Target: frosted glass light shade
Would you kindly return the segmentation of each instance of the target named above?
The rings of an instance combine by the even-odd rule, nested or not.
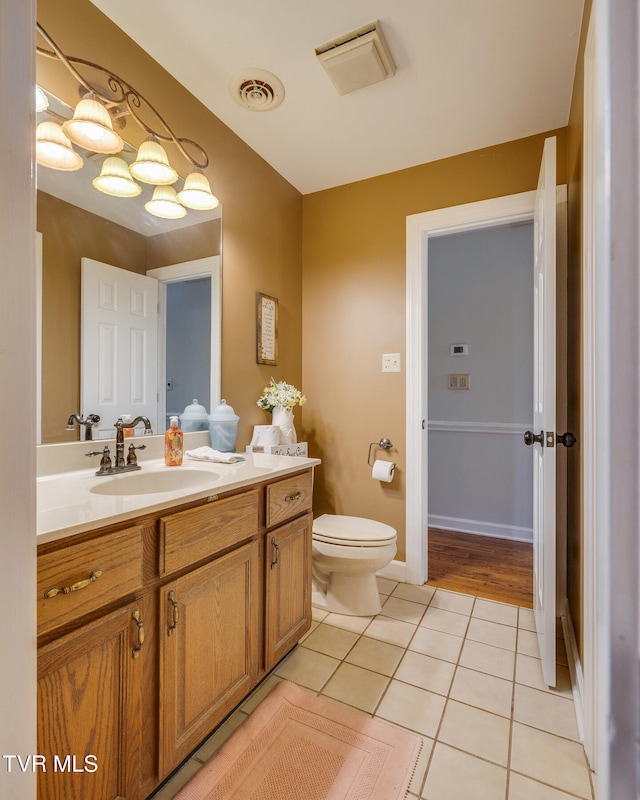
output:
[[[44,91],[40,87],[36,85],[35,90],[35,109],[37,113],[44,111],[48,108],[49,102],[47,97]]]
[[[93,180],[93,186],[98,190],[108,195],[120,197],[133,197],[141,194],[141,188],[132,178],[130,174],[128,165],[122,158],[115,156],[110,156],[103,163],[100,175]]]
[[[61,171],[74,171],[79,169],[84,165],[81,156],[74,150],[70,141],[65,135],[60,125],[52,121],[43,121],[36,128],[36,159],[38,164]]]
[[[179,203],[175,189],[167,184],[155,187],[152,198],[145,205],[145,209],[150,213],[156,216],[168,219],[178,219],[186,215],[186,209]]]
[[[123,142],[121,138],[113,129],[111,119],[107,110],[99,101],[87,96],[80,101],[76,107],[73,118],[63,123],[62,129],[72,142],[93,152],[102,153],[116,153],[122,150]]]
[[[193,172],[187,176],[183,189],[177,194],[180,203],[188,208],[198,210],[208,210],[216,208],[219,204],[218,200],[211,191],[209,183],[205,175],[199,172]]]
[[[167,185],[175,183],[178,178],[178,173],[170,166],[167,155],[164,149],[157,141],[147,140],[139,148],[136,160],[129,168],[134,178],[146,183],[158,185]]]

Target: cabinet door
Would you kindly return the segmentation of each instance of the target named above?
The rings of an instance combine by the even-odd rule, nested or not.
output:
[[[306,515],[266,534],[266,543],[265,669],[269,670],[292,648],[311,625],[311,515]]]
[[[140,797],[141,665],[143,657],[144,629],[138,606],[131,604],[38,649],[37,697],[38,719],[38,753],[45,756],[46,771],[38,769],[38,799],[45,800],[136,800]]]
[[[259,602],[259,544],[253,541],[202,567],[172,582],[161,589],[160,702],[160,769],[162,778],[174,767],[239,703],[255,684],[258,672]]]

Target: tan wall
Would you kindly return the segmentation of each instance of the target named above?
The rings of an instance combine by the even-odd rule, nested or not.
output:
[[[271,374],[299,386],[302,378],[301,357],[301,255],[302,199],[298,192],[92,5],[88,0],[38,0],[38,20],[66,53],[103,64],[128,80],[155,105],[177,134],[198,141],[209,154],[211,164],[205,171],[214,192],[220,199],[223,211],[223,350],[222,383],[223,395],[240,416],[238,445],[242,446],[249,441],[253,424],[268,422],[268,416],[255,405]],[[257,365],[255,355],[255,291],[260,291],[278,298],[280,315],[279,364],[277,368]],[[40,56],[37,60],[38,80],[72,104],[77,100],[77,88],[62,67]],[[170,158],[182,176],[186,174],[188,163],[167,145]],[[211,75],[211,80],[228,81],[225,75]]]
[[[323,463],[316,473],[315,513],[341,513],[373,517],[396,528],[399,534],[398,559],[405,558],[405,373],[381,373],[381,354],[399,352],[405,358],[405,326],[406,217],[411,214],[536,189],[545,134],[528,138],[305,196],[303,206],[303,382],[308,401],[304,411],[304,434]],[[389,455],[399,466],[392,484],[373,482],[366,462],[369,443],[387,435],[396,447]],[[565,182],[566,129],[549,132],[558,136],[558,183]]]
[[[579,652],[583,658],[584,592],[584,560],[583,497],[582,489],[583,467],[581,444],[583,437],[583,418],[582,399],[583,377],[582,348],[582,280],[583,268],[582,225],[583,211],[582,194],[584,87],[584,52],[592,4],[592,0],[586,0],[572,99],[567,139],[568,205],[568,396],[568,429],[577,435],[577,443],[572,451],[568,452],[568,538],[567,542],[568,580],[568,599]]]

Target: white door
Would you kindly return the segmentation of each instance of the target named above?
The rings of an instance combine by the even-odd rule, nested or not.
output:
[[[101,420],[94,432],[94,438],[108,438],[115,436],[114,425],[120,415],[147,416],[154,431],[158,433],[157,361],[158,280],[83,257],[82,264],[81,396],[81,411],[84,416],[91,413],[99,414]]]
[[[555,687],[556,679],[556,341],[556,138],[549,138],[545,142],[534,210],[534,406],[533,430],[524,441],[532,445],[534,462],[534,614],[544,680],[547,685]]]

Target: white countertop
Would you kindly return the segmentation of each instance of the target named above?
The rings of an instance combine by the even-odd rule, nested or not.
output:
[[[115,476],[95,476],[96,468],[47,475],[37,479],[37,521],[38,543],[43,543],[114,523],[124,521],[173,506],[289,474],[321,464],[319,459],[251,453],[245,454],[245,460],[231,464],[196,461],[185,457],[182,467],[166,467],[163,459],[144,461],[140,470]],[[180,488],[167,491],[139,494],[100,494],[106,487],[105,481],[125,482],[137,476],[178,470],[195,470],[203,475],[193,475],[198,481],[198,487]]]

